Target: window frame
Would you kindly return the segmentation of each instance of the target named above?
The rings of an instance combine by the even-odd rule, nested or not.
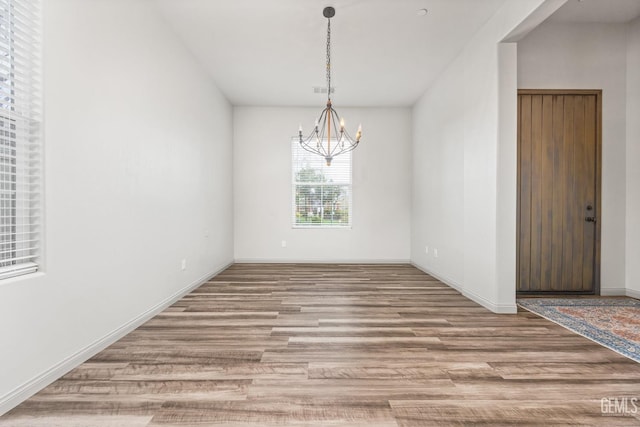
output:
[[[42,265],[43,237],[43,196],[42,97],[42,4],[40,0],[0,0],[0,200],[0,281],[27,275],[38,271]]]
[[[301,153],[305,155],[318,157],[322,165],[322,170],[333,167],[324,165],[324,159],[317,155],[306,151],[299,143],[299,137],[293,137],[291,140],[291,207],[291,223],[293,229],[351,229],[353,226],[353,157],[351,151],[340,155],[339,161],[343,161],[348,157],[348,183],[317,182],[319,181],[299,182],[295,179],[298,171],[296,168],[296,154]],[[348,221],[345,223],[327,222],[313,223],[297,223],[297,216],[298,208],[296,195],[298,186],[318,186],[322,187],[329,186],[334,186],[347,187],[347,209]],[[334,158],[334,164],[335,164],[338,158]]]

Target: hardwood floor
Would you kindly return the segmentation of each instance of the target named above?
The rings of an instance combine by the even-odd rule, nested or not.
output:
[[[494,315],[435,279],[408,265],[276,265],[236,264],[214,278],[160,314],[0,418],[0,426],[133,426],[137,427],[226,425],[374,426],[462,425],[466,424],[509,425],[519,424],[640,425],[640,415],[602,416],[601,398],[640,398],[640,365],[546,320],[524,311],[514,315]]]

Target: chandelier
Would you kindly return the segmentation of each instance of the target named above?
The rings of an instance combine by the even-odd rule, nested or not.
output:
[[[330,20],[335,14],[335,9],[332,7],[325,7],[323,11],[323,16],[327,18],[326,68],[327,90],[327,102],[326,107],[322,112],[316,122],[314,128],[306,138],[303,137],[303,133],[302,126],[299,127],[299,141],[301,145],[306,151],[322,156],[326,161],[327,166],[330,166],[332,161],[335,156],[352,151],[359,144],[362,133],[361,124],[356,133],[355,139],[350,136],[346,130],[344,121],[332,107],[331,94],[331,29]]]

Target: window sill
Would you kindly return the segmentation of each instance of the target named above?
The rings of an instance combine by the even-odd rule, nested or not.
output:
[[[15,267],[14,266],[8,267],[0,268],[0,282],[3,282],[8,279],[16,278],[28,275],[32,275],[38,271],[38,265],[35,263],[25,263]]]
[[[309,229],[313,230],[334,229],[352,229],[352,225],[293,225],[292,228],[295,229]]]

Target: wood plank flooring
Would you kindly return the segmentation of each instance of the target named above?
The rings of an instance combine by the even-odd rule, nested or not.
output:
[[[0,418],[0,426],[93,426],[172,427],[222,425],[381,426],[463,425],[473,423],[492,425],[639,425],[640,415],[602,416],[601,398],[640,398],[640,365],[529,312],[498,316],[461,296],[458,292],[409,265],[276,265],[236,264],[188,295],[168,309]]]

